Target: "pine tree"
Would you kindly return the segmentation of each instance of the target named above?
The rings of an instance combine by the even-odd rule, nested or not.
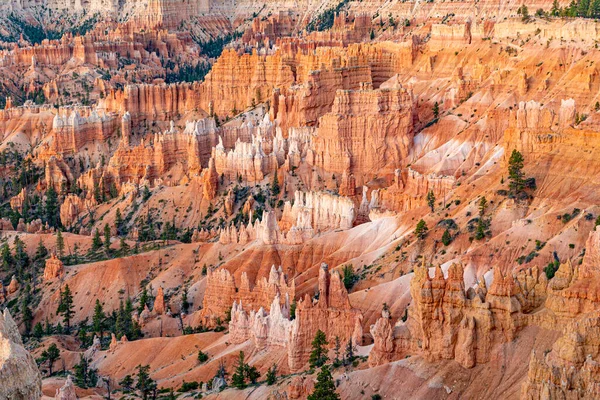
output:
[[[131,376],[132,375],[126,375],[119,383],[125,393],[129,393],[133,390],[134,380]]]
[[[139,314],[143,311],[145,307],[148,303],[148,291],[146,286],[145,285],[142,287],[142,291],[140,295],[138,309],[137,309]]]
[[[335,389],[335,384],[333,378],[327,365],[322,365],[321,370],[317,376],[317,383],[315,384],[313,392],[307,397],[307,400],[340,400],[340,396]]]
[[[341,344],[339,336],[336,335],[335,337],[334,344],[334,350],[335,358],[333,364],[334,364],[334,368],[337,366],[339,366],[340,358],[339,359],[340,354]]]
[[[344,365],[348,365],[352,364],[355,358],[354,353],[354,349],[353,344],[351,339],[347,342],[345,354],[344,357]]]
[[[7,242],[5,242],[0,250],[0,256],[3,270],[8,270],[9,267],[13,265],[14,261],[10,248]]]
[[[203,363],[207,361],[209,359],[209,355],[201,350],[199,350],[198,353],[197,358],[199,363]]]
[[[98,299],[96,299],[93,317],[92,321],[94,333],[95,332],[99,334],[100,339],[102,339],[104,332],[105,327],[106,315],[103,309],[102,305]]]
[[[60,358],[60,351],[55,343],[52,343],[48,348],[41,353],[41,362],[47,362],[48,364],[49,376],[52,376],[53,372],[53,366],[56,361]]]
[[[296,312],[297,304],[295,298],[292,302],[292,303],[290,306],[290,320],[294,320],[296,316]],[[599,217],[600,219],[600,216]]]
[[[59,258],[63,258],[64,252],[65,245],[61,230],[60,229],[57,231],[56,238],[56,251]]]
[[[278,174],[275,170],[273,180],[271,184],[271,192],[273,196],[278,196],[280,192],[280,187],[278,179]]]
[[[580,17],[587,17],[588,15],[588,11],[590,7],[590,0],[579,0],[577,6],[577,16]]]
[[[25,329],[25,335],[29,335],[32,329],[33,314],[31,309],[29,306],[30,299],[29,301],[30,295],[25,295],[21,304],[21,309],[22,321],[24,325]]]
[[[600,18],[600,0],[592,0],[590,4],[590,8],[589,15],[590,18],[596,18],[594,19]],[[600,103],[596,101],[595,110],[596,111],[600,110]]]
[[[29,262],[29,257],[26,251],[26,247],[25,243],[21,240],[19,236],[15,236],[13,248],[14,252],[14,259],[20,273],[22,274],[24,269],[28,266]]]
[[[45,259],[48,253],[48,251],[46,247],[44,246],[43,242],[40,237],[40,239],[37,246],[35,256],[35,260],[41,260]]]
[[[92,244],[92,251],[96,251],[103,247],[103,243],[100,234],[100,233],[98,229],[96,229],[93,237]]]
[[[418,239],[422,240],[423,239],[427,236],[428,228],[424,220],[422,219],[418,221],[415,231],[414,232],[414,233]]]
[[[122,227],[123,223],[123,221],[121,213],[120,208],[117,208],[115,218],[115,228],[117,232],[117,235],[122,235],[123,233]]]
[[[42,325],[39,321],[34,327],[33,332],[33,336],[39,340],[44,334],[44,330]]]
[[[187,313],[189,307],[188,298],[188,288],[186,287],[184,287],[182,295],[182,300],[181,298],[182,303],[181,307],[183,312]]]
[[[137,382],[135,388],[141,393],[143,400],[148,400],[150,395],[155,393],[157,388],[156,382],[150,378],[149,372],[150,368],[148,365],[142,366],[138,364],[137,371]]]
[[[512,152],[508,164],[508,170],[509,188],[512,194],[516,196],[519,193],[524,189],[524,175],[522,171],[524,161],[523,157],[521,153],[515,149]]]
[[[98,378],[97,374],[97,370],[91,368],[89,362],[86,357],[82,354],[80,354],[80,362],[74,366],[75,374],[75,382],[78,387],[84,388],[89,388],[96,387]]]
[[[266,378],[266,382],[268,386],[275,384],[277,379],[277,367],[274,363],[269,369],[267,372]]]
[[[129,254],[130,248],[130,247],[127,243],[124,237],[121,237],[119,243],[119,253],[121,256],[125,256]]]
[[[59,305],[57,309],[57,314],[63,315],[63,321],[65,325],[67,333],[70,331],[70,323],[72,318],[74,314],[74,310],[73,299],[68,283],[65,287],[64,291],[61,291],[60,296],[60,300]]]
[[[238,361],[238,363],[236,367],[235,372],[232,377],[232,385],[239,389],[243,389],[247,386],[246,381],[246,365],[244,360],[245,356],[243,351],[240,351]]]
[[[444,245],[444,246],[448,246],[452,241],[452,237],[448,229],[446,229],[443,234],[441,240]]]
[[[439,116],[439,105],[437,101],[434,103],[433,110],[434,118],[437,120]]]
[[[485,215],[485,212],[487,208],[487,200],[485,197],[481,197],[481,198],[478,204],[479,212],[479,216],[482,217]]]
[[[57,228],[60,227],[60,218],[58,202],[58,196],[53,186],[51,184],[46,193],[46,198],[44,208],[44,216],[45,222],[49,223],[49,226]]]
[[[560,14],[560,4],[559,6],[558,0],[554,0],[550,14],[554,17],[558,17]]]
[[[320,367],[326,363],[328,359],[327,355],[327,351],[325,347],[328,343],[324,331],[318,330],[311,344],[312,346],[312,351],[309,358],[309,364],[311,368]]]
[[[436,199],[433,191],[431,189],[427,194],[427,203],[431,210],[431,212],[434,212],[435,204]]]
[[[108,252],[110,251],[110,243],[111,233],[110,228],[108,224],[105,224],[104,227],[104,243],[105,251]]]

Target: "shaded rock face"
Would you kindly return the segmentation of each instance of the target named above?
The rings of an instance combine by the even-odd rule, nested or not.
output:
[[[0,399],[13,400],[33,400],[40,399],[42,395],[42,385],[41,376],[36,363],[32,356],[24,347],[17,326],[6,308],[0,318]]]

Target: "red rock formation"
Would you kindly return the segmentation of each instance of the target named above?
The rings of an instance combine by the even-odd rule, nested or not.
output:
[[[362,344],[362,315],[359,310],[351,308],[347,292],[338,273],[329,274],[327,264],[322,264],[319,275],[319,300],[314,304],[308,296],[303,300],[299,301],[296,310],[296,316],[295,320],[289,320],[289,299],[287,295],[285,304],[281,307],[279,294],[276,295],[271,306],[271,311],[269,315],[263,307],[248,314],[243,309],[242,302],[235,302],[231,312],[230,332],[232,343],[241,343],[251,338],[256,348],[260,350],[274,346],[287,348],[288,364],[292,371],[300,370],[307,363],[311,350],[311,343],[318,330],[324,331],[331,345],[333,345],[333,338],[338,337],[342,344],[352,340],[353,345]]]
[[[311,350],[311,343],[317,331],[321,329],[325,334],[331,346],[333,342],[333,338],[338,337],[343,344],[351,340],[354,345],[362,345],[362,315],[359,310],[352,308],[348,298],[347,292],[337,271],[330,274],[326,264],[322,264],[319,274],[319,298],[315,305],[308,296],[303,300],[299,301],[296,310],[296,323],[291,333],[290,344],[288,348],[288,363],[291,370],[298,370],[304,367],[309,357]]]
[[[21,213],[23,209],[23,205],[27,198],[27,192],[25,188],[23,188],[20,193],[16,196],[12,197],[10,200],[10,204],[12,209]]]
[[[7,288],[7,292],[9,295],[14,293],[18,290],[20,286],[19,283],[14,275],[13,275],[9,284]]]
[[[357,183],[362,184],[367,177],[382,176],[393,176],[396,166],[402,163],[408,153],[408,148],[413,135],[413,125],[414,105],[411,92],[391,82],[377,90],[337,91],[332,112],[325,115],[320,119],[317,135],[313,140],[313,154],[307,159],[309,163],[341,176],[344,172],[354,174]]]
[[[57,257],[55,253],[52,253],[50,257],[46,260],[43,278],[46,281],[55,279],[60,278],[64,276],[64,266],[62,261]]]
[[[405,354],[420,354],[430,361],[446,359],[454,359],[464,367],[469,368],[489,361],[492,348],[497,345],[513,339],[517,331],[527,323],[526,313],[541,303],[547,282],[543,274],[538,276],[537,269],[523,273],[515,280],[512,275],[503,275],[498,267],[494,269],[494,279],[488,291],[482,281],[477,291],[470,287],[465,293],[462,265],[454,264],[448,269],[448,276],[446,280],[440,267],[436,268],[435,276],[430,278],[427,266],[416,267],[410,288],[413,299],[408,311],[408,319],[406,323],[398,323],[393,329],[385,317],[370,328],[375,341],[375,345],[369,357],[370,364],[375,365],[395,359]]]
[[[551,351],[543,354],[532,353],[530,358],[528,375],[522,387],[521,396],[527,399],[566,398],[598,398],[600,394],[600,388],[597,384],[600,380],[600,370],[599,366],[600,356],[600,312],[594,311],[579,317],[564,327],[564,333],[554,344]]]
[[[207,325],[213,325],[217,317],[225,320],[225,313],[231,308],[234,301],[244,305],[251,310],[257,310],[262,308],[269,312],[274,297],[278,296],[281,302],[295,298],[295,285],[293,281],[289,285],[281,268],[277,269],[272,265],[268,279],[264,277],[258,279],[252,288],[246,273],[242,273],[239,286],[237,286],[234,278],[227,269],[208,270],[206,289],[201,313]]]
[[[159,315],[161,315],[165,313],[166,309],[164,294],[162,287],[157,288],[157,293],[155,299],[153,308],[153,312]]]

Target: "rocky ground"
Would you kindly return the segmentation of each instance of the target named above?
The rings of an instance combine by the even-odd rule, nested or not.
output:
[[[110,2],[14,1],[0,5],[0,306],[6,309],[0,323],[1,399],[117,397],[303,399],[320,390],[323,367],[314,358],[316,336],[323,335],[335,392],[342,398],[598,398],[600,302],[599,159],[600,106],[598,1],[475,2],[320,1],[212,2],[166,0]]]

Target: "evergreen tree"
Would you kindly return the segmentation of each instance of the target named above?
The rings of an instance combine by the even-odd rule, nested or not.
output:
[[[292,303],[290,306],[290,320],[294,320],[296,316],[296,312],[297,304],[295,298],[292,302]]]
[[[57,231],[56,238],[56,251],[59,258],[63,258],[64,252],[65,245],[61,230],[60,229]]]
[[[594,19],[600,18],[600,0],[591,0],[590,6],[589,17],[592,18],[596,18]],[[600,110],[600,103],[596,102],[595,111],[596,111]]]
[[[512,194],[515,196],[524,189],[524,173],[522,172],[524,160],[521,153],[515,149],[513,150],[509,159],[508,166],[508,170],[509,188]]]
[[[148,365],[143,366],[138,364],[137,371],[137,380],[135,388],[140,392],[144,400],[148,400],[151,394],[155,396],[157,388],[156,382],[150,378],[149,372],[150,368]]]
[[[42,325],[39,321],[34,327],[33,332],[33,336],[37,339],[39,340],[44,334],[44,330]]]
[[[554,17],[558,17],[560,14],[560,6],[558,0],[554,0],[550,14]]]
[[[100,339],[102,339],[105,327],[106,315],[103,309],[102,305],[98,299],[96,299],[93,317],[92,320],[92,324],[94,332],[98,333]]]
[[[57,310],[57,314],[62,315],[66,330],[67,334],[70,330],[70,323],[72,318],[74,314],[74,308],[73,299],[68,283],[65,287],[64,291],[61,291],[60,296],[60,301]]]
[[[44,208],[44,217],[45,221],[52,227],[56,228],[60,227],[60,217],[58,201],[58,196],[53,186],[51,185],[46,192],[46,198]]]
[[[143,284],[139,300],[138,311],[138,313],[141,313],[144,309],[145,307],[148,303],[149,298],[148,297],[148,292],[147,287]]]
[[[53,372],[53,366],[56,361],[60,358],[60,351],[55,343],[52,343],[48,348],[41,353],[41,357],[40,362],[47,362],[48,364],[49,376],[52,376]]]
[[[243,351],[240,351],[238,361],[234,375],[232,377],[232,385],[237,388],[240,389],[247,387],[247,380],[254,384],[260,375],[256,368],[245,363],[245,356]]]
[[[582,17],[587,17],[590,6],[590,0],[578,0],[577,9],[577,16]]]
[[[7,242],[5,242],[0,250],[0,256],[3,270],[8,270],[10,266],[12,266],[14,262],[10,248]]]
[[[274,363],[269,369],[267,372],[266,378],[266,382],[268,386],[275,384],[277,379],[277,367]]]
[[[188,288],[186,287],[184,287],[182,295],[182,303],[181,307],[183,312],[186,313],[187,313],[189,307],[188,298]]]
[[[119,383],[125,393],[129,393],[133,390],[134,380],[131,376],[132,375],[126,375]]]
[[[444,246],[448,246],[452,241],[452,237],[448,229],[446,229],[443,234],[441,240],[444,245]]]
[[[98,378],[97,370],[91,368],[89,362],[86,357],[82,354],[80,354],[80,362],[74,366],[75,374],[75,381],[76,385],[82,388],[91,388],[96,387]]]
[[[246,381],[246,365],[244,359],[244,352],[240,350],[238,361],[238,363],[236,367],[235,372],[232,377],[232,385],[239,389],[243,389],[247,386]]]
[[[327,365],[322,365],[321,370],[317,376],[317,383],[315,384],[313,392],[307,397],[307,400],[340,400],[340,396],[335,389],[335,384],[333,378]]]
[[[201,350],[199,350],[198,353],[197,358],[199,363],[203,363],[207,361],[209,359],[209,355]]]
[[[311,368],[320,367],[326,363],[328,359],[327,355],[327,351],[325,347],[328,343],[324,331],[318,330],[311,344],[312,346],[312,351],[309,358],[309,363]]]
[[[418,239],[422,240],[423,239],[427,236],[428,228],[424,220],[422,218],[417,224],[416,228],[414,232],[414,233]]]
[[[115,228],[119,236],[123,234],[123,221],[121,213],[120,208],[117,208],[115,218]]]
[[[482,217],[484,216],[488,205],[487,200],[485,197],[481,197],[481,198],[478,204],[479,212],[479,216]]]
[[[119,253],[121,256],[125,256],[129,254],[130,248],[130,247],[125,240],[124,237],[122,237],[120,238],[119,247]]]
[[[99,230],[97,228],[94,233],[93,239],[92,242],[92,248],[91,246],[92,251],[96,251],[102,248],[103,244],[100,234]]]
[[[352,364],[355,358],[354,353],[354,349],[353,344],[351,339],[347,342],[344,358],[344,365],[348,365]]]
[[[30,300],[30,296],[28,293],[23,299],[21,303],[21,307],[22,321],[24,325],[25,329],[25,335],[28,336],[31,332],[32,328],[33,314],[31,309],[29,306]]]
[[[45,259],[48,253],[48,251],[46,247],[44,246],[43,242],[40,237],[40,239],[37,246],[35,256],[35,260],[41,260]]]
[[[278,196],[280,192],[280,187],[278,179],[278,174],[276,170],[274,173],[273,180],[271,184],[271,192],[273,196]]]
[[[14,260],[19,272],[22,276],[25,268],[29,265],[29,257],[26,251],[26,247],[25,243],[21,240],[19,236],[15,236],[13,248],[14,252]]]
[[[439,105],[437,101],[434,103],[433,110],[434,118],[437,120],[439,116]]]
[[[435,204],[436,199],[434,194],[432,190],[430,190],[427,194],[427,203],[431,210],[431,212],[434,212]]]
[[[347,290],[350,290],[359,279],[359,276],[354,273],[353,266],[351,265],[345,265],[343,268],[343,281],[344,285]]]
[[[334,344],[334,350],[335,358],[333,364],[334,364],[334,368],[337,366],[339,366],[340,358],[339,359],[340,354],[341,344],[339,336],[336,335],[335,337]]]
[[[105,251],[108,253],[110,250],[110,241],[111,233],[110,228],[108,224],[105,224],[104,227],[104,243]]]

